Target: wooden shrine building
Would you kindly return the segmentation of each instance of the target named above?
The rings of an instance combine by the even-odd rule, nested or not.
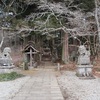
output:
[[[39,58],[39,52],[36,48],[35,50],[34,43],[32,42],[33,41],[29,42],[28,43],[24,48],[23,52],[24,58],[24,62],[27,62],[28,63],[30,67],[36,67],[37,66],[37,62]]]

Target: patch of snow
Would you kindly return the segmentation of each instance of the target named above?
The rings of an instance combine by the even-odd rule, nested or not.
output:
[[[0,100],[8,100],[16,94],[21,88],[29,79],[31,77],[22,77],[24,78],[20,78],[12,81],[2,82],[0,82]]]
[[[59,78],[58,76],[58,81],[60,86],[62,90],[65,94],[64,93],[65,100],[100,100],[100,78],[95,77],[97,78],[95,79],[85,79],[83,80],[78,78],[75,74],[76,74],[75,72],[68,71],[64,72]]]

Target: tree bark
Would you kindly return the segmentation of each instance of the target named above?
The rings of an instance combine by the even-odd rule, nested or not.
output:
[[[97,0],[95,0],[95,18],[97,26],[97,30],[99,39],[99,44],[100,42],[100,25],[98,15],[98,7]]]
[[[0,51],[1,53],[1,48],[3,44],[4,40],[4,38],[3,29],[1,35],[2,33],[2,39],[0,45]]]
[[[68,46],[68,34],[66,33],[65,32],[64,37],[63,47],[62,54],[62,60],[66,63],[70,62],[69,61]]]

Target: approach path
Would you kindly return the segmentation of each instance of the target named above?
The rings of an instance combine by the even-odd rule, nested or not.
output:
[[[9,100],[64,100],[64,99],[63,97],[57,81],[54,69],[39,69],[35,74],[31,76],[29,80],[25,83],[16,95]]]

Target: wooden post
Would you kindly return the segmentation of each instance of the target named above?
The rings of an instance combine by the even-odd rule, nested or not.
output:
[[[32,55],[32,49],[30,47],[30,67],[32,67],[32,58],[33,60]]]

